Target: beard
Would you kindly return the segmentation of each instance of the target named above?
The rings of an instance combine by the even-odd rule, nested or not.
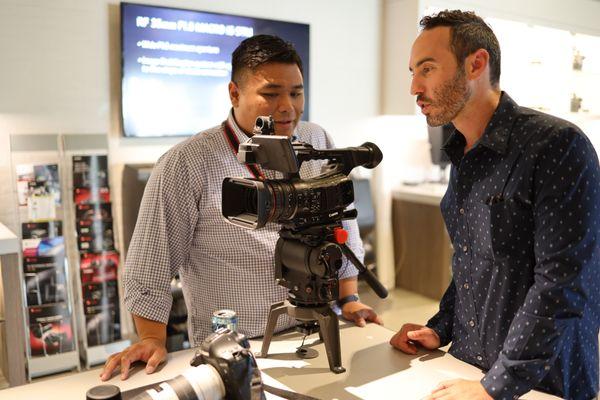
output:
[[[471,96],[471,91],[467,83],[465,73],[462,67],[459,67],[457,72],[454,77],[446,82],[440,87],[433,91],[435,101],[431,102],[432,107],[441,110],[436,113],[433,112],[426,116],[427,124],[433,127],[447,124],[453,120],[464,107]],[[422,100],[427,101],[427,99]]]

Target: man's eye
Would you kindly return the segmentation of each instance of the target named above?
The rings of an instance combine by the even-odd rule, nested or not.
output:
[[[427,75],[430,71],[431,73],[432,68],[430,67],[425,67],[422,69],[422,73],[425,75]]]
[[[304,94],[302,93],[304,92],[292,92],[291,95],[291,97],[296,98]]]
[[[278,95],[275,93],[262,93],[262,95],[263,97],[272,98],[276,97]]]

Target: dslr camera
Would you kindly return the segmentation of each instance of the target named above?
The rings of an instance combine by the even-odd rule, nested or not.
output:
[[[206,338],[191,361],[191,366],[173,379],[155,385],[134,389],[121,393],[118,387],[113,385],[100,385],[89,390],[86,394],[86,400],[181,400],[187,399],[208,400],[265,400],[265,395],[261,375],[252,352],[248,341],[244,335],[225,328],[221,328]]]

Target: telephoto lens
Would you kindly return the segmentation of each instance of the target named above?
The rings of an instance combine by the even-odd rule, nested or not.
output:
[[[137,395],[132,400],[219,400],[224,398],[226,391],[222,380],[215,368],[207,364],[203,364],[196,367],[192,367],[187,369],[181,374],[170,380],[160,383],[158,389],[151,389]]]

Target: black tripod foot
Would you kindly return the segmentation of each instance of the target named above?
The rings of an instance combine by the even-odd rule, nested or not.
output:
[[[337,374],[347,371],[342,367],[339,330],[339,324],[337,316],[328,305],[316,307],[304,307],[293,305],[287,300],[281,303],[272,304],[269,314],[267,326],[264,337],[261,352],[257,357],[267,357],[270,344],[277,319],[282,314],[286,314],[295,319],[304,323],[304,326],[311,326],[313,321],[317,321],[319,328],[319,335],[324,344],[327,355],[329,366],[331,371]],[[300,358],[313,358],[306,355],[300,354],[296,351]]]

